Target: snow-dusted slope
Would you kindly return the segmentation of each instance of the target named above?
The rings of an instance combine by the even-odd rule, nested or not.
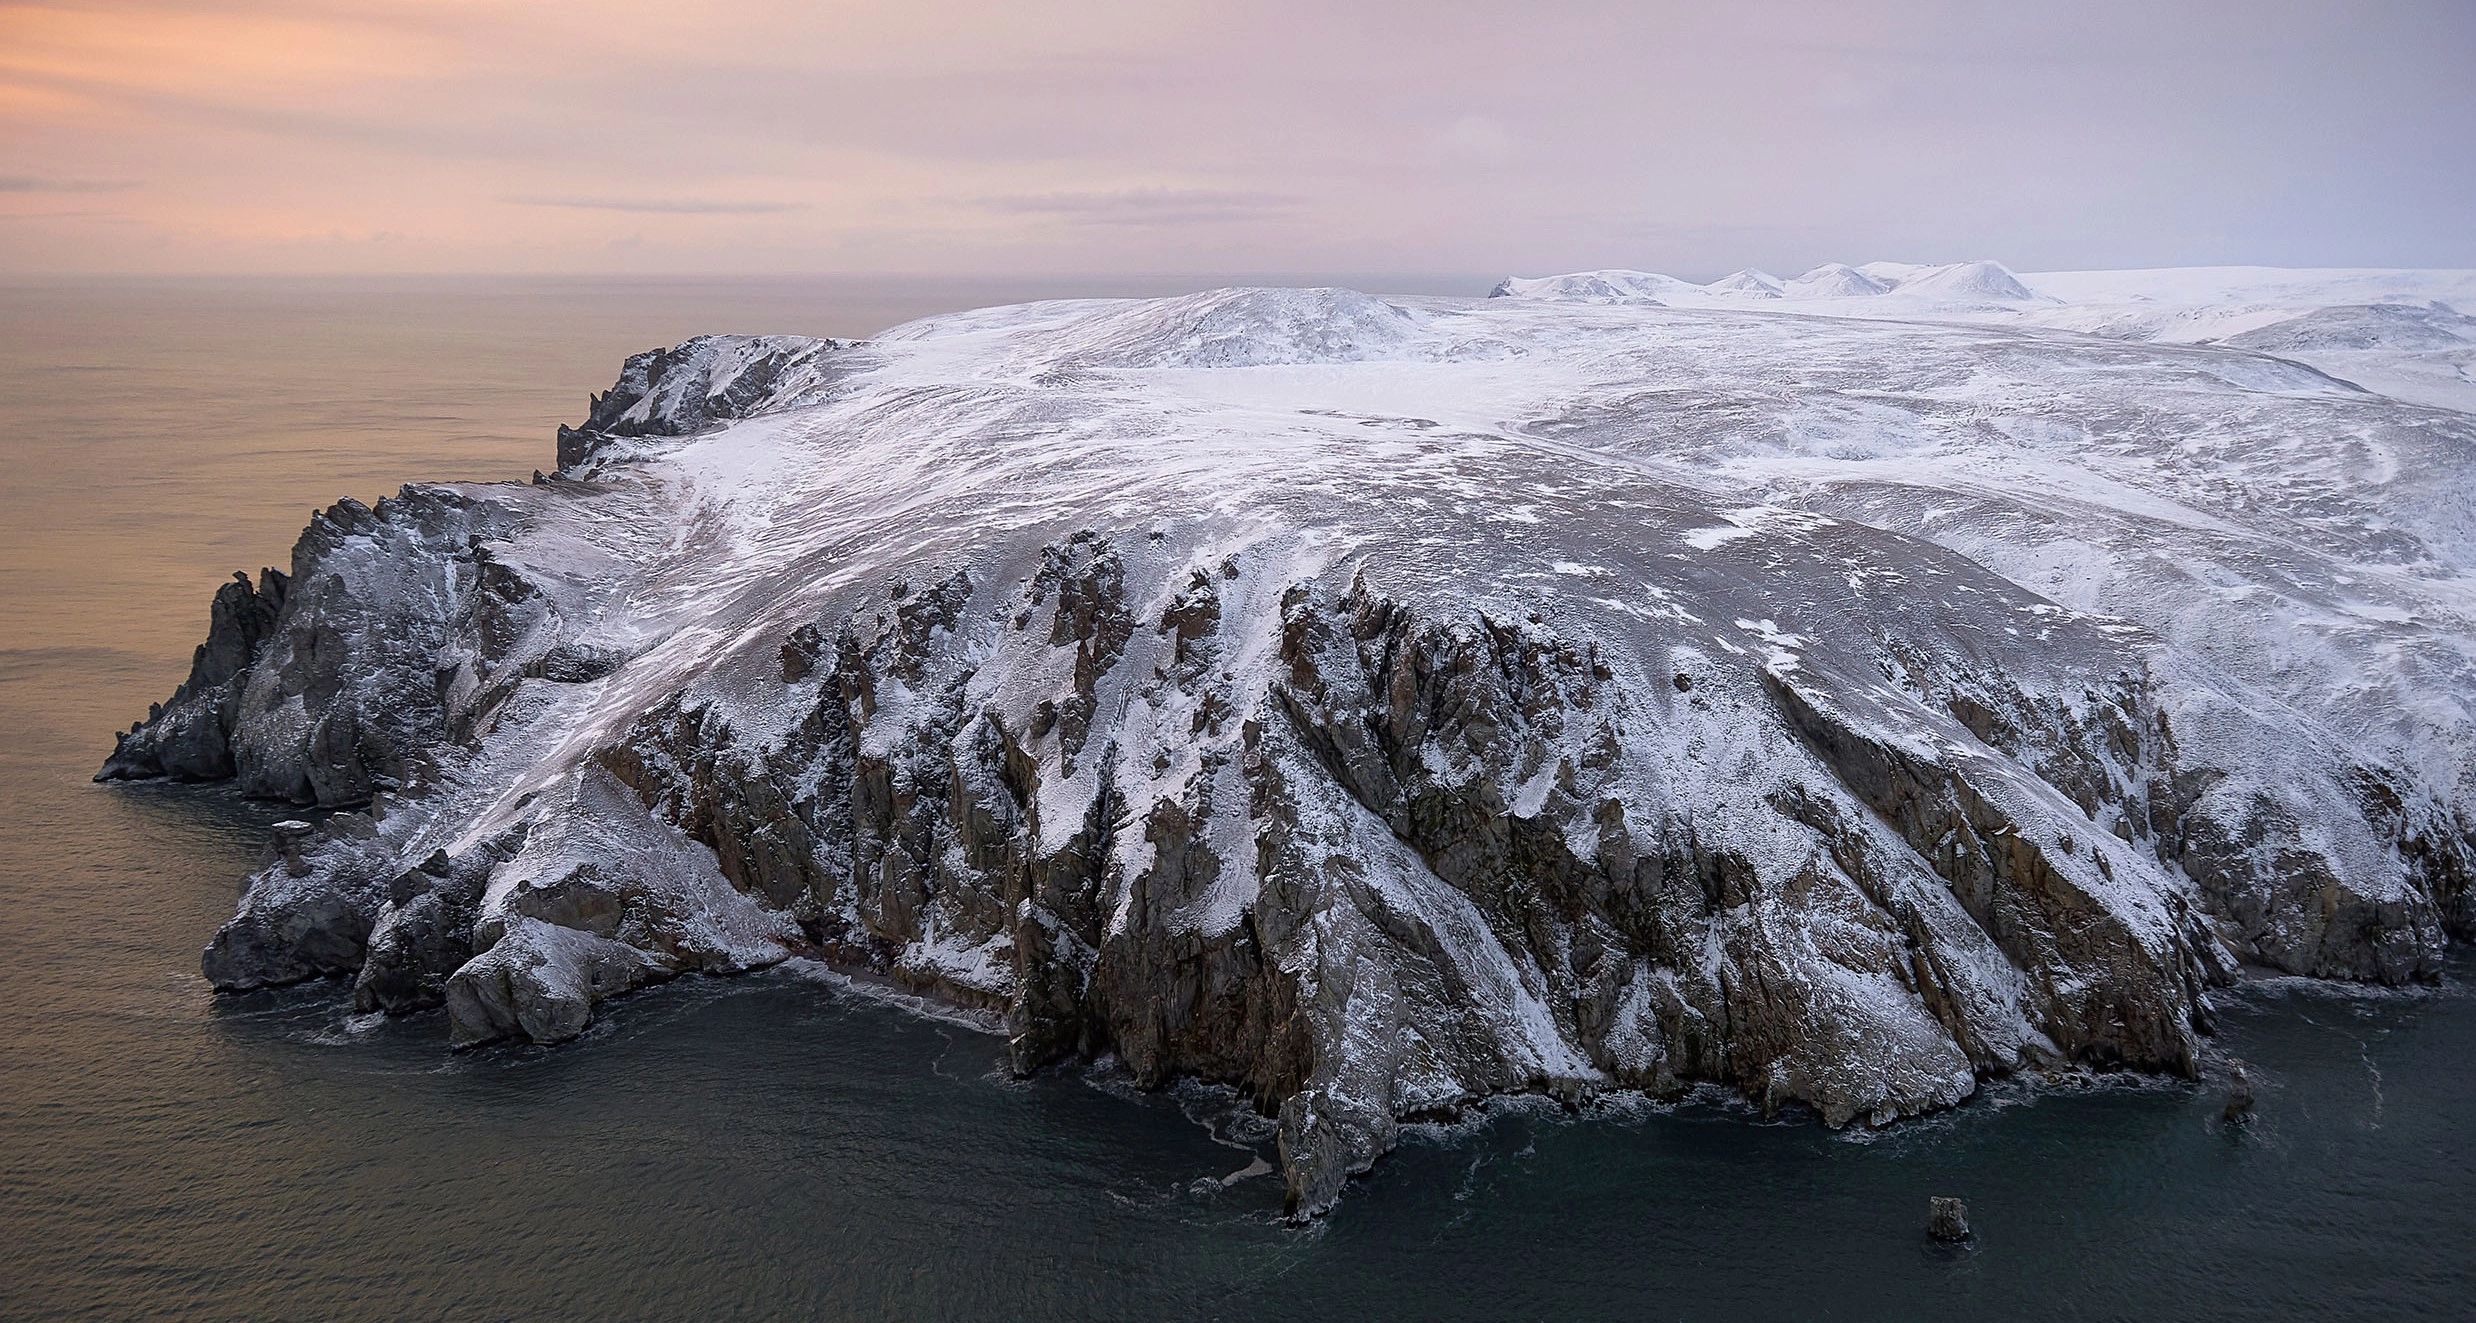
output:
[[[2463,410],[2476,407],[2476,271],[2294,270],[2243,267],[2015,274],[1997,262],[1980,261],[1936,266],[1873,261],[1859,268],[1831,263],[1784,282],[1750,271],[1702,285],[1659,274],[1617,270],[1504,280],[1494,296],[1590,303],[1654,304],[1687,308],[1753,308],[1818,316],[2064,329],[2115,339],[2180,344],[2228,344],[2301,361],[2403,401]]]
[[[1958,1101],[1987,1076],[2072,1063],[2192,1073],[2212,987],[2247,965],[2388,984],[2434,977],[2446,933],[2475,936],[2476,416],[2382,395],[2300,362],[2295,341],[2373,356],[2449,353],[2455,310],[2332,315],[2354,292],[2248,328],[2267,348],[2124,340],[2051,324],[2082,305],[1989,264],[1740,275],[1723,291],[1627,272],[1507,283],[1506,298],[1388,302],[1345,290],[1234,290],[1160,301],[1045,304],[932,318],[863,343],[714,337],[635,359],[539,485],[417,486],[373,510],[345,501],[312,523],[287,574],[225,587],[190,684],[121,743],[104,776],[236,777],[252,794],[368,808],[286,841],[206,954],[219,987],[348,974],[364,1009],[444,1008],[454,1041],[574,1036],[603,999],[657,978],[811,958],[1001,1019],[1022,1066],[1111,1051],[1149,1083],[1189,1074],[1239,1084],[1279,1117],[1291,1193],[1314,1210],[1391,1144],[1398,1122],[1503,1091],[1674,1090],[1706,1080],[1872,1124]]]

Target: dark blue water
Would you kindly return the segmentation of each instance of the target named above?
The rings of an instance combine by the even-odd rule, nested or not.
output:
[[[2017,1088],[1865,1141],[1726,1107],[1509,1108],[1457,1129],[1420,1132],[1313,1228],[1283,1225],[1272,1178],[1222,1182],[1269,1148],[1260,1124],[1210,1091],[1140,1095],[1104,1068],[1009,1081],[997,1041],[787,970],[730,982],[688,981],[618,1002],[583,1043],[449,1055],[438,1018],[354,1021],[330,985],[218,999],[195,964],[276,812],[213,789],[89,785],[109,735],[180,678],[219,578],[283,558],[307,510],[347,492],[369,500],[406,478],[519,478],[549,463],[549,434],[629,351],[712,329],[861,333],[914,314],[1066,289],[848,284],[123,284],[0,291],[0,920],[0,1318],[716,1318],[2401,1319],[2476,1315],[2476,1008],[2464,959],[2442,991],[2351,998],[2290,983],[2228,998],[2216,1047],[2251,1061],[2262,1101],[2251,1128],[2221,1126],[2217,1085]],[[1957,1253],[1924,1242],[1926,1198],[1966,1197],[1979,1240]]]

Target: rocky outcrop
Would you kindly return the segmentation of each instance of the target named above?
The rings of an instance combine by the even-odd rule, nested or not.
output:
[[[222,780],[235,774],[232,734],[241,706],[245,677],[274,633],[291,580],[284,573],[264,568],[254,589],[245,573],[236,572],[232,581],[219,588],[211,601],[208,639],[197,648],[189,676],[164,704],[150,705],[148,717],[117,738],[115,750],[95,779],[99,781],[170,777],[177,780]]]
[[[250,795],[308,805],[364,804],[379,789],[403,787],[417,776],[420,758],[448,741],[449,704],[438,668],[453,661],[448,644],[466,615],[484,606],[475,591],[489,568],[483,540],[511,526],[512,508],[503,501],[446,487],[414,486],[372,508],[348,498],[314,516],[295,548],[291,575],[268,571],[253,594],[237,581],[217,593],[214,626],[186,684],[125,736],[97,779],[232,778]]]
[[[612,389],[590,397],[587,419],[578,427],[559,426],[556,457],[561,471],[578,468],[620,438],[687,436],[765,410],[815,400],[847,367],[836,360],[854,347],[850,342],[794,336],[699,336],[677,346],[631,355]]]
[[[1988,1077],[2073,1066],[2198,1076],[2212,990],[2253,966],[2388,984],[2434,978],[2448,933],[2465,933],[2476,850],[2445,785],[2243,685],[2154,631],[2066,609],[1935,543],[1851,521],[1714,504],[1695,484],[1621,467],[1557,489],[1543,451],[1439,436],[1436,421],[1306,411],[1275,428],[1248,411],[1242,447],[1200,462],[1202,403],[1149,413],[1161,382],[1207,378],[1249,400],[1263,380],[1219,373],[1448,358],[1423,319],[1347,300],[1238,292],[1191,305],[1005,314],[890,338],[816,397],[827,342],[703,341],[637,361],[588,427],[603,440],[675,436],[674,450],[599,449],[538,486],[429,488],[319,516],[271,598],[227,587],[191,682],[114,757],[123,774],[165,774],[177,731],[218,730],[230,774],[257,795],[369,809],[286,834],[205,957],[222,989],[348,975],[360,1010],[443,1010],[451,1044],[575,1038],[605,1000],[662,979],[813,959],[1002,1022],[1016,1069],[1112,1053],[1147,1087],[1190,1076],[1236,1085],[1274,1118],[1292,1207],[1324,1209],[1414,1121],[1497,1096],[1725,1086],[1835,1125],[1882,1124],[1964,1100]],[[934,367],[985,373],[931,387],[889,368],[909,343]],[[1260,322],[1277,343],[1259,355],[1224,342]]]
[[[452,1043],[460,1046],[518,1036],[543,1044],[577,1037],[588,1024],[593,1003],[676,972],[640,948],[539,919],[518,918],[483,953],[462,965],[444,989]]]
[[[369,935],[385,899],[379,879],[389,858],[378,842],[374,822],[364,815],[346,814],[330,818],[311,845],[303,842],[313,829],[299,821],[280,824],[274,857],[245,885],[236,914],[217,931],[202,957],[203,973],[220,990],[242,990],[293,983],[316,977],[352,974],[363,966]]]
[[[1927,1234],[1931,1240],[1945,1244],[1957,1244],[1971,1240],[1972,1234],[1967,1222],[1965,1202],[1957,1198],[1937,1196],[1930,1198]]]

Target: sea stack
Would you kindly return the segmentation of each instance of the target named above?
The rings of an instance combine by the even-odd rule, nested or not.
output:
[[[2254,1089],[2244,1062],[2232,1059],[2229,1063],[2228,1089],[2222,1117],[2227,1123],[2240,1124],[2250,1121],[2255,1099]]]

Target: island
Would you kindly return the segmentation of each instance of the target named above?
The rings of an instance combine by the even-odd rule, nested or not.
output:
[[[1507,281],[1482,300],[1267,288],[979,309],[864,339],[714,336],[633,357],[532,483],[424,484],[315,515],[284,569],[224,584],[187,682],[123,737],[98,778],[218,781],[317,811],[284,826],[203,963],[228,991],[335,977],[361,1012],[443,1011],[445,1046],[575,1038],[608,999],[661,980],[806,961],[976,1017],[1006,1036],[1014,1069],[1112,1055],[1147,1087],[1189,1077],[1236,1086],[1277,1122],[1290,1207],[1321,1212],[1414,1121],[1502,1096],[1723,1088],[1839,1126],[1893,1124],[2025,1071],[2200,1072],[2214,992],[2258,971],[2387,987],[2437,979],[2448,943],[2476,936],[2476,318],[2476,273],[2213,270],[2031,274],[1978,262],[1688,280],[1622,270]]]

